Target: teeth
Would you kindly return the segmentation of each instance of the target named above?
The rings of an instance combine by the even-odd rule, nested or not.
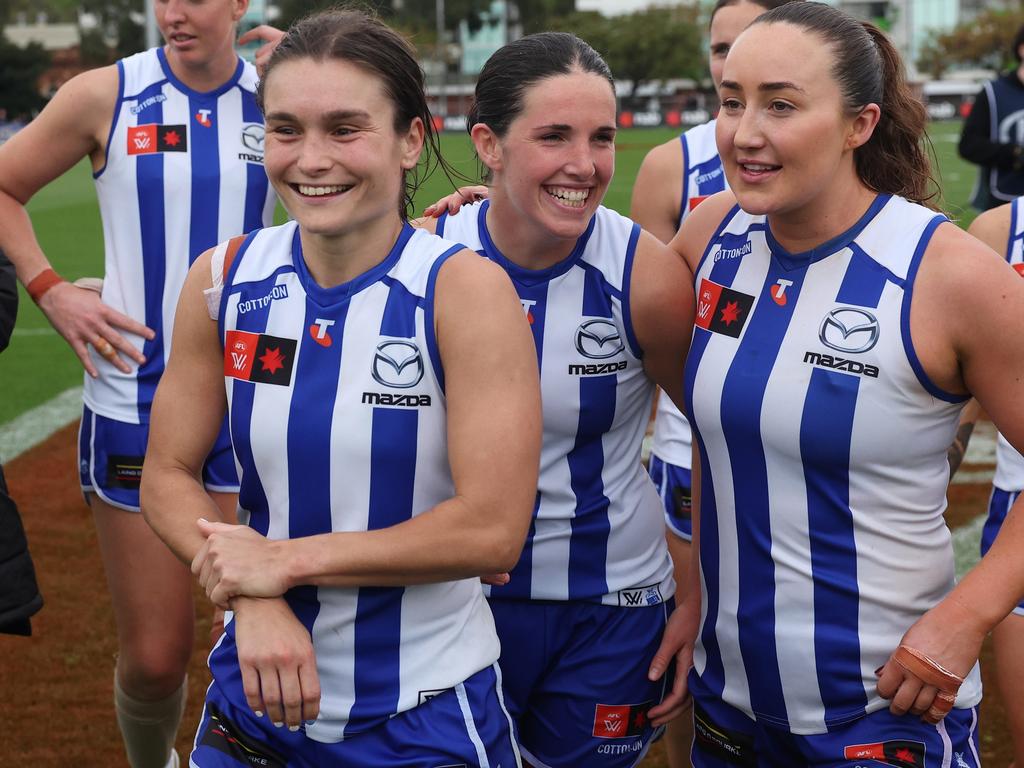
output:
[[[590,189],[573,189],[558,187],[546,187],[547,193],[572,207],[583,207],[589,195]]]
[[[346,186],[312,186],[299,184],[298,189],[299,193],[306,196],[320,196],[339,193],[350,188]]]
[[[770,170],[776,167],[776,166],[754,164],[744,164],[744,168],[748,170],[755,171],[765,171]]]

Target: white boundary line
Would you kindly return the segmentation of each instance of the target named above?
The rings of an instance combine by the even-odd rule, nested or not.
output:
[[[0,462],[7,463],[47,439],[49,436],[81,416],[82,410],[82,387],[72,387],[43,404],[24,413],[8,423],[0,425]]]

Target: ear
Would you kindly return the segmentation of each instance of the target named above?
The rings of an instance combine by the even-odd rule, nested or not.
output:
[[[493,172],[503,169],[503,155],[499,137],[485,123],[476,123],[471,129],[470,134],[477,155],[481,162]]]
[[[864,107],[856,117],[851,121],[846,141],[846,147],[852,150],[864,145],[871,137],[880,120],[881,112],[880,107],[873,102]]]
[[[418,164],[424,144],[426,130],[422,118],[414,117],[411,122],[408,130],[401,138],[401,165],[404,170],[411,170]]]
[[[240,21],[249,8],[250,0],[234,0],[232,4],[233,8],[232,14],[234,22]]]

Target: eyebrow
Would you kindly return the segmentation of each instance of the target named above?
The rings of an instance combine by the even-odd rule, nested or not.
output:
[[[802,93],[806,93],[805,89],[790,81],[777,81],[773,82],[765,82],[758,85],[758,91],[765,92],[770,92],[784,90],[794,90]],[[722,80],[720,88],[738,91],[744,90],[737,82],[728,80]]]
[[[566,124],[550,124],[548,125],[539,126],[535,129],[539,132],[554,131],[568,132],[573,130],[573,126]],[[616,127],[612,125],[599,126],[595,131],[615,131]]]
[[[363,110],[337,110],[324,113],[321,117],[324,122],[335,122],[354,119],[370,119],[370,114]],[[297,117],[290,113],[278,111],[266,114],[266,121],[274,120],[276,121],[293,122],[297,121]]]

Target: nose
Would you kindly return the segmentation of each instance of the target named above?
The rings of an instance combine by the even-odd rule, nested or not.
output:
[[[576,179],[585,180],[594,176],[596,172],[596,164],[593,154],[593,149],[588,140],[581,139],[570,143],[564,167],[566,173]]]
[[[743,149],[755,149],[764,145],[764,139],[757,110],[748,106],[736,117],[733,135],[733,143],[735,147]]]
[[[309,176],[318,176],[330,168],[331,161],[326,138],[313,133],[307,133],[302,139],[296,163],[299,170]]]
[[[185,19],[185,4],[184,0],[167,0],[164,4],[164,16],[165,22],[169,24],[178,23],[182,23]]]

